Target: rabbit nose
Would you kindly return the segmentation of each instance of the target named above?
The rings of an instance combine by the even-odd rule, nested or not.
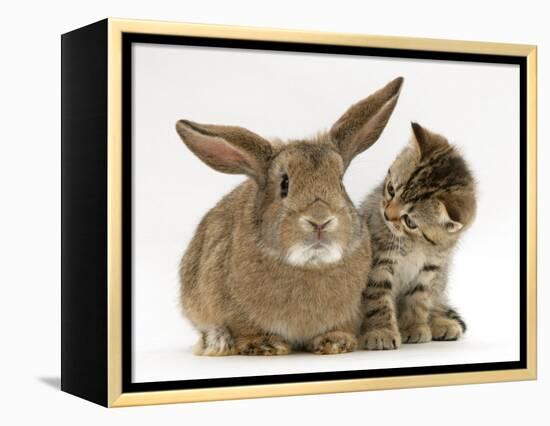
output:
[[[303,218],[304,220],[312,229],[309,230],[313,231],[316,235],[317,239],[321,239],[323,231],[327,232],[330,225],[334,225],[336,222],[334,217],[330,217],[322,220],[314,220],[311,218]]]
[[[311,220],[307,219],[306,220],[315,230],[320,231],[325,229],[333,220],[333,218],[329,218],[329,219],[325,221],[322,223],[318,223]]]

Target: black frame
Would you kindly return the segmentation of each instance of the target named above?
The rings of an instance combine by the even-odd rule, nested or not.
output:
[[[122,319],[122,393],[223,387],[417,375],[527,369],[527,272],[527,173],[527,104],[528,98],[527,57],[481,54],[299,43],[128,33],[123,33],[122,40]],[[408,59],[422,59],[512,64],[520,66],[520,132],[519,136],[520,186],[520,357],[518,361],[351,371],[295,374],[137,383],[131,381],[132,361],[131,308],[132,285],[131,268],[131,222],[132,148],[131,131],[132,43],[183,45],[386,57]],[[61,39],[62,54],[61,129],[61,239],[62,243],[61,260],[61,386],[62,390],[102,405],[108,406],[109,371],[108,366],[108,224],[108,184],[107,175],[108,153],[108,92],[109,20],[106,19],[63,35]]]
[[[107,165],[108,27],[108,21],[104,20],[63,35],[61,39],[61,78],[62,82],[61,99],[61,389],[65,391],[102,405],[107,405],[108,392],[107,339],[107,283]]]
[[[122,43],[123,103],[123,189],[123,238],[123,318],[122,322],[123,338],[123,382],[122,389],[124,393],[137,392],[251,385],[256,385],[333,380],[358,379],[432,374],[521,369],[527,368],[527,273],[526,265],[527,229],[526,213],[527,209],[527,71],[527,59],[520,57],[480,54],[441,52],[363,47],[229,39],[127,33],[123,33]],[[267,50],[402,58],[514,64],[520,66],[520,174],[521,178],[520,193],[520,361],[395,368],[368,370],[253,376],[135,383],[131,381],[132,365],[132,336],[131,329],[132,307],[132,291],[131,260],[132,244],[131,235],[132,201],[131,197],[132,173],[132,141],[131,137],[132,115],[132,79],[132,43],[142,43]]]

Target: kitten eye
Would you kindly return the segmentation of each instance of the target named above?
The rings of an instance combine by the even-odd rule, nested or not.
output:
[[[417,226],[415,222],[411,219],[409,215],[403,215],[402,218],[403,221],[408,228],[413,229],[417,228]]]
[[[281,197],[284,198],[288,195],[289,183],[289,178],[287,174],[285,174],[282,176],[281,185],[280,183],[281,189]]]
[[[395,190],[391,182],[389,181],[387,185],[387,191],[389,195],[393,198],[395,194]]]

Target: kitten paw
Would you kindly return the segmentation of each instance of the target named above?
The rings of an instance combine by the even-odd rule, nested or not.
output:
[[[430,328],[428,325],[423,324],[421,325],[415,325],[402,330],[401,331],[401,337],[403,343],[423,343],[428,342],[432,340],[432,336]]]
[[[241,337],[236,340],[235,349],[237,355],[261,355],[265,356],[278,355],[288,355],[291,351],[291,345],[278,336],[268,335],[261,335],[259,336]]]
[[[312,340],[308,346],[308,350],[316,354],[337,354],[354,351],[357,346],[357,339],[353,334],[341,331],[332,331],[316,337]]]
[[[381,329],[373,330],[366,332],[362,338],[362,347],[367,350],[386,350],[397,349],[401,344],[401,337],[399,331],[388,328],[386,329]]]
[[[453,319],[439,319],[431,324],[431,328],[432,338],[435,341],[455,341],[462,337],[463,333],[463,328],[459,322]]]

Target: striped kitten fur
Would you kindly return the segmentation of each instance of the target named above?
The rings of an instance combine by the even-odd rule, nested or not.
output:
[[[371,235],[373,255],[373,261],[367,287],[363,294],[365,312],[361,332],[361,344],[366,349],[395,349],[402,343],[419,343],[434,340],[455,340],[461,337],[466,329],[466,325],[457,312],[449,305],[446,294],[449,264],[453,250],[461,234],[473,221],[476,208],[474,179],[466,163],[458,151],[442,137],[412,122],[413,140],[398,156],[391,166],[385,179],[367,198],[360,207],[360,212],[366,219]]]

